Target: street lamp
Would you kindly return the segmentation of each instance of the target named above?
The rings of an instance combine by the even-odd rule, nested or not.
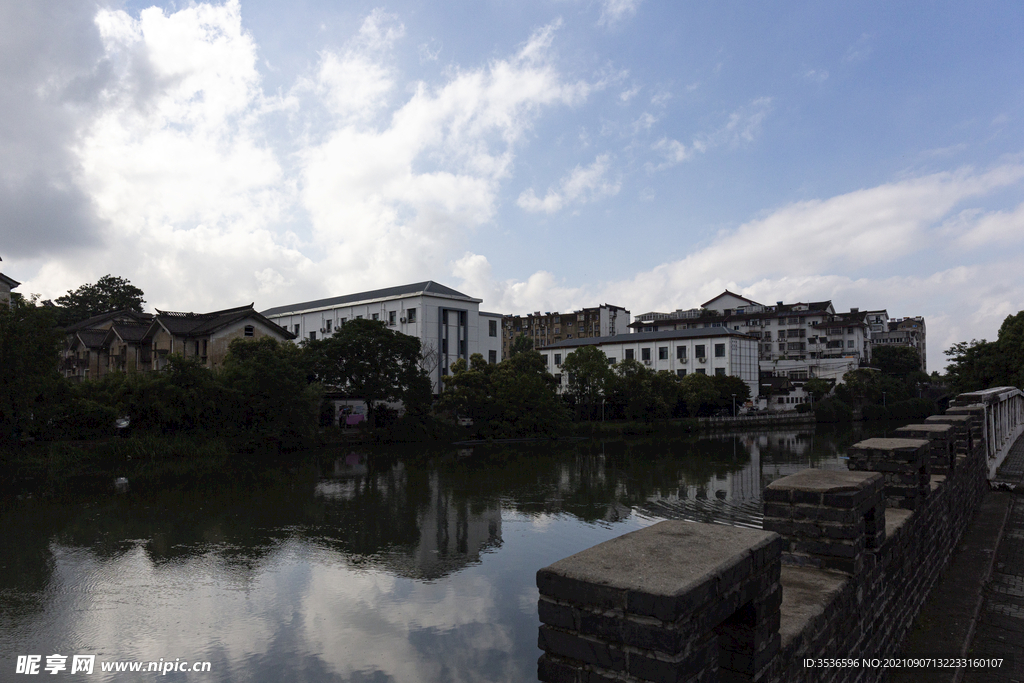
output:
[[[733,393],[731,394],[732,398],[732,416],[736,418],[736,395],[737,394]]]

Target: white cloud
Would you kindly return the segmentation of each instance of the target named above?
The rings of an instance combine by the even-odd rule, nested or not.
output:
[[[968,210],[960,213],[946,224],[947,233],[954,241],[956,247],[966,249],[1000,246],[1024,242],[1024,202],[1011,211],[985,212],[978,210]]]
[[[803,78],[810,81],[821,83],[825,81],[829,78],[829,72],[824,69],[809,69],[803,73]]]
[[[601,15],[599,19],[599,25],[603,25],[610,26],[629,18],[635,15],[642,0],[602,0],[601,5]]]
[[[872,39],[871,35],[864,32],[855,43],[848,48],[843,58],[843,62],[848,63],[854,63],[866,60],[871,54],[873,50]]]
[[[688,147],[677,140],[663,137],[651,146],[653,150],[660,153],[665,160],[659,164],[647,164],[648,171],[659,171],[673,166],[692,157],[694,153],[704,153],[716,147],[725,146],[733,147],[752,142],[760,131],[761,125],[772,109],[772,99],[768,97],[761,97],[733,111],[728,117],[725,123],[716,130],[695,135]]]
[[[517,204],[526,211],[535,212],[556,213],[569,204],[593,202],[617,194],[621,187],[621,182],[607,180],[606,175],[610,167],[610,158],[607,153],[598,156],[592,164],[586,167],[577,166],[559,182],[558,189],[552,188],[548,190],[543,199],[538,198],[532,188],[525,191],[519,196]]]

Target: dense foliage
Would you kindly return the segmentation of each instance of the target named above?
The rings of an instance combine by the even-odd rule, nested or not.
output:
[[[68,290],[67,294],[57,298],[55,311],[58,325],[65,326],[107,312],[121,310],[131,310],[142,313],[145,302],[143,290],[133,285],[127,279],[107,274],[100,278],[96,283],[83,285],[75,290]]]
[[[947,379],[956,393],[980,390],[1000,386],[1024,387],[1024,310],[1005,319],[999,330],[997,340],[993,342],[982,341],[959,342],[944,352],[950,361],[947,367]]]
[[[51,307],[37,306],[35,301],[15,295],[11,301],[11,306],[0,305],[0,442],[16,440],[22,436],[29,435],[45,422],[61,392],[62,385],[58,372],[59,353],[63,336],[55,327],[55,317]]]

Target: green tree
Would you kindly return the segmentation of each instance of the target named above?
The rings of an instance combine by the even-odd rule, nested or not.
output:
[[[333,336],[322,340],[307,341],[304,348],[309,355],[314,376],[326,386],[336,387],[367,402],[369,425],[375,427],[375,406],[382,401],[403,401],[413,395],[421,395],[423,372],[419,366],[420,356],[420,339],[392,330],[380,321],[357,319],[348,322],[336,331]]]
[[[304,354],[291,343],[280,343],[269,336],[254,340],[236,339],[231,342],[219,379],[232,398],[234,405],[233,410],[213,411],[225,418],[235,415],[240,428],[256,436],[295,440],[304,440],[311,437],[316,427],[323,388],[318,384],[308,382]]]
[[[944,352],[949,359],[947,369],[947,379],[955,392],[975,391],[998,386],[1024,387],[1024,310],[1005,319],[1000,328],[997,340],[993,342],[982,341],[958,342]]]
[[[523,352],[532,351],[534,347],[533,341],[525,335],[521,334],[516,336],[511,344],[509,353],[511,357]]]
[[[452,363],[451,374],[444,378],[444,390],[441,395],[439,403],[441,408],[452,410],[461,417],[470,417],[474,422],[492,419],[494,411],[494,398],[492,394],[491,375],[497,366],[488,364],[480,353],[473,353],[468,364],[462,357]]]
[[[492,394],[494,398],[494,414],[492,419],[498,435],[514,437],[543,436],[553,435],[566,426],[568,419],[567,409],[558,394],[556,380],[547,370],[546,362],[537,351],[525,351],[497,364],[491,376]]]
[[[718,395],[716,405],[721,409],[727,409],[731,412],[734,405],[738,407],[742,405],[750,396],[750,391],[749,387],[743,380],[738,377],[730,375],[715,375],[711,377],[714,388]],[[735,395],[735,403],[733,400],[733,395]]]
[[[589,419],[593,417],[594,406],[607,392],[614,377],[614,373],[608,363],[607,356],[599,347],[590,345],[580,347],[565,358],[562,365],[562,372],[567,374],[569,396],[574,400],[581,415],[586,414]]]
[[[882,372],[889,375],[904,376],[921,370],[921,362],[920,355],[916,349],[905,346],[880,345],[872,347],[871,363]]]
[[[131,284],[129,280],[107,274],[102,277],[94,284],[81,285],[77,290],[68,290],[67,294],[56,299],[55,303],[58,308],[58,324],[65,326],[105,312],[121,310],[131,310],[142,313],[145,302],[143,290]]]
[[[19,296],[13,296],[10,306],[0,305],[0,441],[15,440],[20,436],[40,429],[43,416],[48,414],[63,381],[58,374],[59,355],[64,335],[55,326],[54,312],[51,307],[37,306],[35,299],[27,300]]]
[[[819,378],[811,378],[804,383],[804,390],[811,395],[813,402],[821,401],[832,390],[833,384],[826,380]]]
[[[712,410],[720,396],[713,379],[709,375],[698,373],[691,373],[680,379],[680,397],[686,406],[687,414],[692,417],[700,415],[706,415]]]

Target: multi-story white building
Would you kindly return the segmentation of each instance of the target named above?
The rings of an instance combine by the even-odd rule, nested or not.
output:
[[[424,360],[422,365],[431,377],[435,394],[440,392],[442,384],[441,378],[449,373],[451,364],[459,358],[469,359],[472,354],[479,353],[491,364],[501,361],[501,314],[479,311],[479,305],[482,301],[432,281],[412,284],[275,307],[263,312],[264,316],[296,335],[297,340],[328,337],[348,321],[361,318],[377,320],[400,332],[420,339]]]
[[[920,358],[922,371],[927,372],[926,357],[926,325],[923,317],[918,316],[912,317],[891,319],[884,323],[882,330],[872,333],[871,342],[872,347],[884,345],[907,346],[916,350]]]
[[[666,370],[682,377],[689,373],[737,376],[748,385],[752,396],[758,396],[758,356],[757,339],[747,334],[725,328],[719,327],[622,334],[610,337],[563,340],[549,345],[540,350],[550,372],[558,379],[562,388],[567,387],[567,377],[562,376],[561,367],[564,358],[581,346],[597,346],[605,353],[610,363],[633,358],[656,371]]]

